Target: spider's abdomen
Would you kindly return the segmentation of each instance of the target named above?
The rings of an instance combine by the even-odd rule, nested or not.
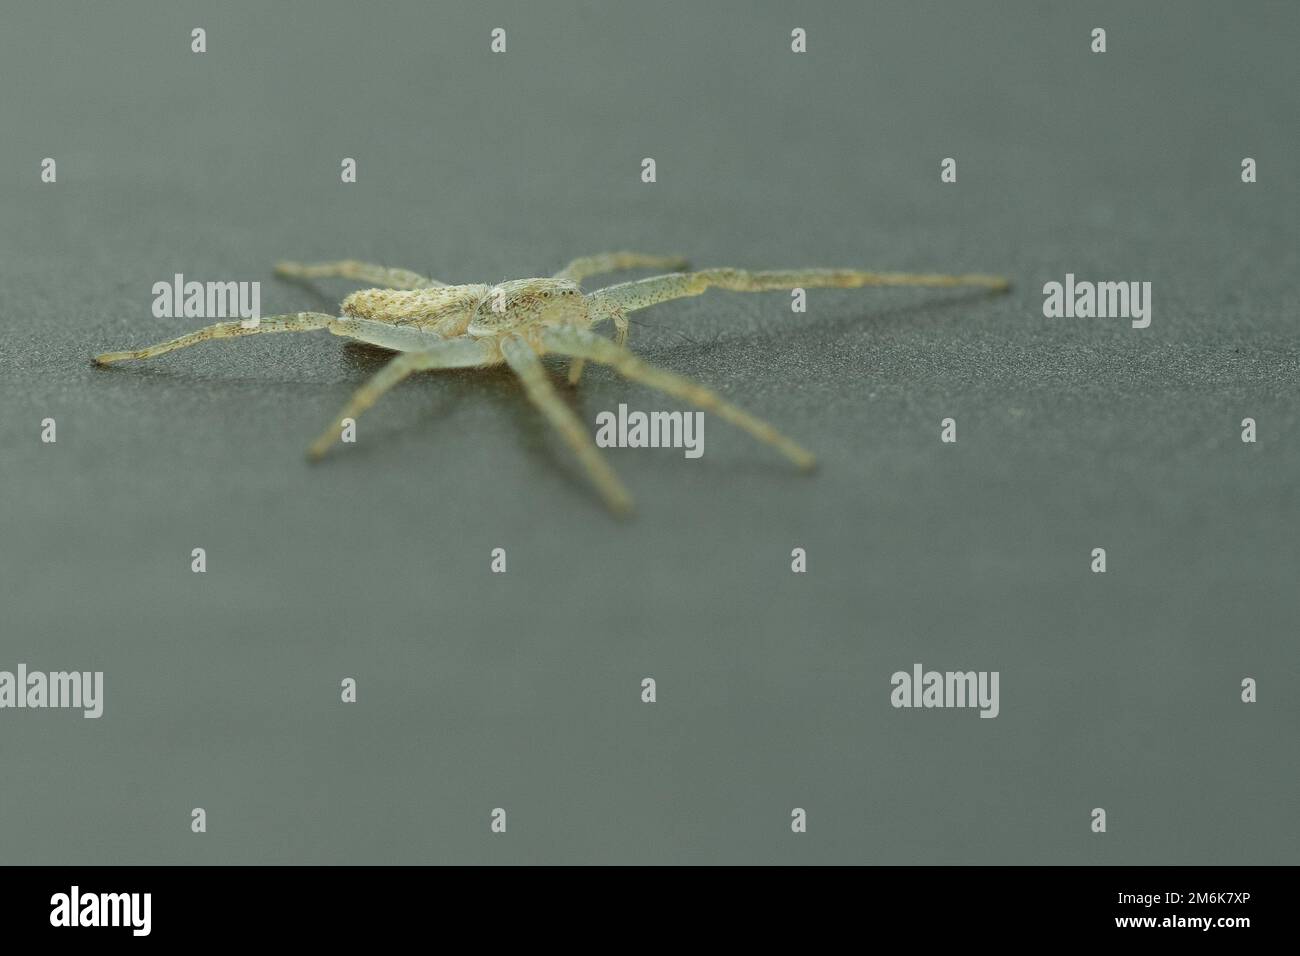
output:
[[[350,294],[341,305],[341,311],[345,316],[401,325],[411,325],[428,328],[462,316],[466,322],[489,290],[487,285],[458,285],[412,290],[367,289]]]

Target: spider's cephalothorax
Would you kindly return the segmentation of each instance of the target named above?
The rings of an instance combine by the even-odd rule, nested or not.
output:
[[[374,285],[345,298],[338,317],[322,313],[295,313],[266,317],[248,327],[239,321],[219,323],[140,350],[100,354],[95,361],[102,366],[129,359],[145,359],[204,341],[263,333],[323,330],[399,353],[359,390],[309,450],[319,458],[336,441],[346,421],[354,420],[384,393],[413,372],[427,369],[481,367],[505,363],[518,375],[528,395],[574,450],[612,510],[620,514],[630,509],[632,499],[597,450],[582,422],[560,397],[539,359],[548,352],[570,358],[570,381],[576,384],[588,359],[609,366],[628,378],[699,406],[779,450],[803,469],[814,466],[814,457],[796,443],[699,384],[646,363],[625,347],[629,312],[673,299],[697,295],[710,288],[744,291],[789,290],[800,287],[926,286],[931,287],[975,286],[999,292],[1007,290],[1007,280],[991,276],[888,273],[822,269],[753,272],[729,268],[667,274],[611,286],[583,295],[578,284],[589,275],[634,268],[683,270],[688,264],[681,258],[620,252],[577,258],[553,277],[504,281],[497,284],[447,285],[415,273],[350,260],[310,265],[280,263],[277,273],[297,278],[344,277]],[[612,321],[614,341],[596,335],[591,328]]]
[[[465,332],[474,337],[498,335],[508,330],[518,331],[537,326],[573,326],[585,328],[590,326],[588,299],[571,279],[545,278],[504,281],[488,288],[485,296],[475,309]]]

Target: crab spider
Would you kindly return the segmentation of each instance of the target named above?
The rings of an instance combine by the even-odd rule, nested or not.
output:
[[[100,354],[94,361],[100,365],[149,358],[209,340],[267,333],[324,330],[398,353],[362,386],[310,448],[310,457],[320,458],[338,438],[345,419],[355,419],[395,385],[416,371],[507,364],[520,379],[527,395],[572,448],[611,510],[622,515],[631,509],[631,497],[599,452],[580,419],[559,397],[540,357],[552,353],[570,358],[569,380],[576,384],[587,360],[610,366],[629,380],[647,385],[718,416],[778,450],[803,470],[813,468],[814,456],[765,422],[741,410],[700,384],[645,362],[626,348],[628,313],[674,299],[698,295],[711,288],[739,291],[790,290],[797,287],[923,286],[928,287],[974,286],[1005,292],[1008,282],[995,276],[886,273],[823,269],[756,271],[727,268],[665,274],[582,293],[580,282],[590,275],[634,268],[684,270],[688,263],[682,258],[619,252],[578,258],[552,277],[504,281],[498,284],[448,285],[412,272],[349,260],[309,265],[285,262],[275,268],[279,275],[298,278],[343,277],[375,286],[351,294],[341,303],[341,316],[304,312],[266,317],[250,328],[237,321],[219,323],[143,349]],[[613,341],[595,334],[592,329],[608,321],[615,329]]]

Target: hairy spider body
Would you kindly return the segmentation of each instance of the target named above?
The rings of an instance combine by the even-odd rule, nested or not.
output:
[[[540,359],[550,353],[570,358],[569,382],[576,384],[588,359],[609,366],[629,380],[645,384],[713,413],[778,450],[801,468],[812,469],[816,459],[801,446],[701,385],[641,360],[625,347],[629,313],[664,301],[697,295],[710,288],[744,291],[790,290],[799,287],[927,286],[931,287],[974,286],[1005,292],[1007,280],[992,276],[885,273],[822,269],[755,272],[732,268],[666,274],[583,293],[579,283],[589,275],[633,268],[685,270],[684,258],[619,252],[578,258],[552,277],[512,280],[494,284],[448,285],[415,273],[350,260],[309,265],[280,263],[276,273],[295,278],[341,277],[359,280],[375,286],[350,294],[340,306],[341,317],[320,313],[297,313],[265,317],[251,327],[237,321],[220,323],[144,349],[101,354],[94,360],[101,365],[159,355],[208,340],[264,333],[324,330],[399,353],[359,390],[308,450],[313,459],[322,456],[338,438],[346,419],[354,420],[388,390],[414,372],[428,369],[482,367],[506,363],[520,379],[528,396],[569,444],[611,509],[618,514],[631,510],[631,497],[600,454],[580,420],[560,398]],[[613,342],[591,330],[608,322],[616,329]]]

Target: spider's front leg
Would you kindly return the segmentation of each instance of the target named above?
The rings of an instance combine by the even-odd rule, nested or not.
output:
[[[644,362],[636,354],[586,330],[572,327],[558,327],[545,330],[541,340],[547,351],[575,358],[589,359],[609,366],[630,380],[644,384],[691,403],[750,433],[756,439],[775,448],[802,469],[811,470],[816,464],[812,454],[765,422],[727,402],[708,388],[677,374]]]
[[[615,327],[614,342],[621,347],[625,347],[629,331],[629,321],[621,311],[613,311],[610,318]],[[568,374],[568,383],[572,386],[576,386],[580,380],[585,367],[586,359],[581,357],[571,358]]]
[[[615,514],[625,515],[631,511],[632,499],[617,476],[606,462],[577,416],[559,397],[536,353],[523,337],[511,335],[501,341],[500,350],[506,361],[520,379],[530,399],[560,433],[583,465],[609,507]]]
[[[568,279],[579,284],[589,276],[610,272],[634,269],[658,269],[683,270],[689,267],[689,262],[685,257],[648,254],[625,251],[618,251],[576,258],[564,268],[555,274],[554,278]],[[578,358],[571,361],[567,381],[575,386],[580,380],[586,360]],[[620,345],[625,345],[628,333],[628,322],[620,315],[615,319],[616,331],[615,341]]]
[[[624,251],[591,255],[577,258],[555,274],[554,278],[568,279],[579,284],[586,278],[592,275],[632,269],[655,269],[682,270],[688,268],[690,262],[684,257],[647,254]]]
[[[659,276],[610,286],[592,293],[591,298],[618,311],[629,312],[674,299],[699,295],[711,288],[745,292],[788,290],[798,287],[856,288],[869,286],[978,287],[997,292],[1006,292],[1010,286],[1006,278],[980,274],[956,275],[874,272],[840,269],[820,269],[753,271],[731,268],[718,268],[695,272]]]

